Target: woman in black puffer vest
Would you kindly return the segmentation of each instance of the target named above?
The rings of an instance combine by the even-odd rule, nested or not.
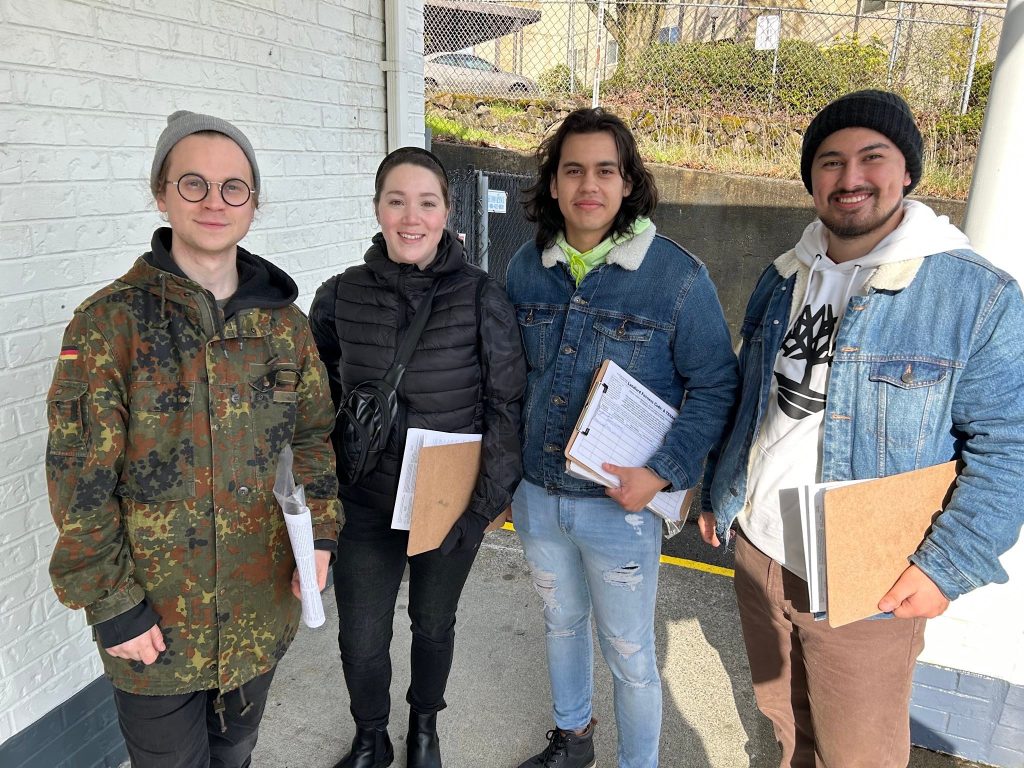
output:
[[[408,767],[433,768],[441,766],[436,730],[436,712],[445,707],[444,694],[454,649],[454,626],[458,600],[487,525],[507,508],[522,474],[519,435],[521,398],[525,389],[526,367],[514,309],[502,289],[481,270],[464,262],[462,245],[445,227],[449,205],[447,178],[439,159],[425,150],[407,147],[388,154],[376,172],[374,205],[381,232],[375,235],[362,263],[326,281],[317,292],[309,318],[321,357],[328,370],[335,406],[355,385],[384,376],[422,299],[437,281],[431,313],[400,384],[398,418],[385,452],[369,475],[340,491],[346,517],[333,574],[340,621],[339,644],[357,732],[351,750],[335,768],[383,768],[394,761],[389,734],[391,665],[389,653],[395,604],[405,565],[409,564],[409,611],[412,633]],[[450,432],[482,434],[481,467],[471,501],[439,549],[407,558],[408,532],[390,528],[407,429],[414,427]]]

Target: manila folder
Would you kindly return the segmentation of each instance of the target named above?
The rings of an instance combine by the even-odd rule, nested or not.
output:
[[[877,604],[909,565],[908,557],[918,549],[933,522],[948,502],[956,483],[957,462],[952,462],[828,490],[824,494],[825,553],[827,594],[827,616],[830,627],[838,627],[879,613]]]
[[[408,557],[438,548],[456,521],[468,507],[478,477],[482,443],[478,441],[426,447],[420,450],[407,551]],[[501,526],[507,519],[507,509],[485,531],[491,531]]]

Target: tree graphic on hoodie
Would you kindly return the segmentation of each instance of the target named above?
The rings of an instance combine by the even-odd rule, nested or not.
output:
[[[830,365],[833,357],[830,348],[830,341],[836,329],[837,320],[831,304],[825,303],[814,311],[806,304],[782,343],[781,354],[789,359],[805,361],[801,381],[788,378],[775,370],[775,375],[778,387],[777,404],[785,414],[794,419],[800,419],[824,409],[826,393],[813,390],[810,383],[814,367],[821,364]]]

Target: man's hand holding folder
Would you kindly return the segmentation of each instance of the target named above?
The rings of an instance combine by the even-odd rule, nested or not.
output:
[[[956,487],[958,468],[956,461],[824,490],[824,532],[828,622],[834,628],[872,615],[877,611],[892,613],[898,618],[935,617],[945,611],[949,602],[936,585],[919,567],[907,561],[918,549],[949,501]]]
[[[605,360],[595,374],[586,402],[565,449],[566,473],[605,486],[605,493],[629,512],[638,512],[647,507],[664,519],[672,533],[677,532],[689,509],[693,490],[662,492],[671,484],[643,464],[660,448],[678,411],[610,360]],[[612,464],[607,459],[614,459],[622,463]]]
[[[932,580],[916,564],[911,564],[903,573],[878,604],[879,611],[892,614],[898,618],[933,618],[942,614],[949,606],[950,600],[946,598]]]
[[[612,487],[607,487],[604,492],[629,512],[638,512],[644,509],[653,499],[657,493],[665,489],[670,483],[646,467],[621,467],[607,462],[602,464],[602,469],[618,478],[620,484],[618,488]]]

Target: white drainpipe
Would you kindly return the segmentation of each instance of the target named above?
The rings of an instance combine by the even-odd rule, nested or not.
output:
[[[408,96],[411,80],[418,73],[408,71],[409,53],[404,51],[403,40],[407,37],[409,21],[415,0],[385,0],[385,60],[380,64],[386,75],[387,143],[389,152],[401,146],[422,146],[424,142],[423,126],[411,126],[411,113]],[[422,70],[418,74],[422,82]],[[422,15],[422,0],[419,4]],[[422,55],[420,61],[422,67]]]
[[[1024,6],[1024,0],[1008,0],[985,118],[967,206],[964,229],[980,254],[1024,283],[1024,262],[1021,258],[1020,241],[1021,181],[1024,177],[1024,151],[1021,147],[1021,137],[1024,130]]]

